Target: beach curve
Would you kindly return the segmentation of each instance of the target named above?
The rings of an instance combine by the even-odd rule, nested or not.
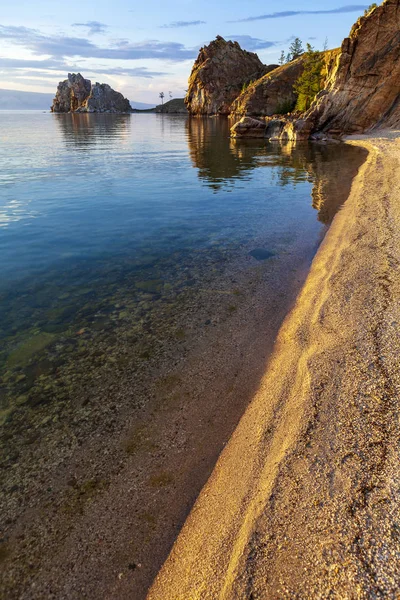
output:
[[[268,369],[254,398],[222,454],[209,481],[203,489],[170,554],[149,592],[148,599],[181,600],[252,598],[341,598],[396,597],[400,589],[400,510],[396,495],[399,485],[399,403],[400,375],[398,367],[400,308],[400,277],[396,277],[400,263],[400,132],[376,132],[369,136],[352,137],[348,143],[365,146],[370,154],[353,183],[350,196],[343,209],[338,213],[314,260],[309,275],[294,307],[282,326]]]

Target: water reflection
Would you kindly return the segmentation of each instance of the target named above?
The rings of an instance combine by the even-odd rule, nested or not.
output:
[[[352,176],[365,156],[364,151],[342,145],[271,144],[263,140],[230,140],[228,119],[185,119],[154,116],[104,115],[76,115],[53,115],[46,122],[42,116],[9,124],[10,138],[19,142],[6,156],[0,156],[0,170],[7,175],[6,227],[1,227],[0,248],[3,258],[0,281],[0,417],[15,414],[22,424],[27,422],[26,412],[40,405],[63,403],[81,395],[80,386],[106,389],[107,382],[113,380],[116,364],[124,371],[128,360],[133,370],[144,369],[143,362],[157,355],[162,344],[167,348],[186,329],[198,332],[223,305],[222,299],[217,302],[203,290],[226,290],[224,311],[234,310],[239,274],[243,281],[253,281],[253,260],[279,261],[281,256],[312,257],[322,234],[310,204],[309,195],[322,223],[329,223],[348,193]],[[43,128],[41,144],[37,145],[37,127]],[[27,164],[27,159],[35,154],[36,162]]]
[[[111,139],[118,140],[129,135],[131,114],[95,114],[83,113],[81,114],[54,114],[54,117],[64,137],[67,147],[82,150],[89,150],[98,145],[106,143],[109,144]]]
[[[188,119],[186,126],[189,151],[193,166],[198,169],[198,177],[215,191],[226,189],[236,179],[246,179],[255,168],[268,168],[272,178],[280,187],[293,186],[308,181],[313,182],[312,194],[312,205],[318,212],[318,219],[325,224],[329,224],[340,207],[349,195],[352,179],[367,156],[366,150],[341,144],[293,143],[271,143],[264,140],[238,140],[229,137],[231,122],[227,119],[200,119]]]
[[[246,140],[238,149],[230,138],[230,132],[231,122],[224,118],[196,118],[186,120],[186,131],[190,157],[194,167],[198,169],[198,177],[216,191],[227,187],[231,179],[243,178],[248,173],[258,166],[257,157],[265,153],[265,144],[257,140]]]

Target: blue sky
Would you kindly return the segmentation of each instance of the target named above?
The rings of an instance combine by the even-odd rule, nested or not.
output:
[[[276,63],[282,50],[287,50],[293,36],[299,36],[305,44],[308,40],[317,48],[322,48],[326,37],[330,48],[339,46],[343,38],[347,36],[352,25],[368,4],[331,0],[323,3],[312,0],[289,1],[275,0],[170,0],[164,3],[159,0],[70,0],[66,3],[56,3],[52,0],[14,0],[10,3],[3,0],[0,15],[0,88],[54,93],[58,82],[70,71],[79,72],[93,80],[108,83],[131,99],[157,104],[159,91],[172,92],[173,97],[183,97],[192,65],[200,47],[219,35],[236,40],[246,49],[257,53],[265,64]]]

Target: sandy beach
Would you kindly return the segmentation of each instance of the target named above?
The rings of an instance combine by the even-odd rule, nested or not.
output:
[[[112,285],[105,274],[84,280],[84,301],[70,289],[50,300],[57,314],[45,312],[42,326],[46,328],[73,297],[88,317],[71,327],[70,335],[60,334],[60,344],[51,346],[47,356],[35,355],[28,363],[27,380],[40,369],[39,388],[44,390],[22,398],[21,404],[6,414],[1,438],[2,474],[0,563],[4,574],[0,581],[0,597],[19,600],[100,598],[141,600],[145,597],[219,457],[259,387],[280,328],[304,284],[310,265],[338,207],[347,199],[353,178],[369,153],[361,149],[311,144],[269,146],[259,141],[261,204],[272,207],[265,216],[257,210],[257,233],[247,237],[246,222],[238,222],[239,243],[228,241],[236,250],[220,255],[213,244],[212,258],[200,252],[192,263],[184,260],[175,274],[176,257],[151,269],[155,294],[139,293],[134,282],[146,283],[148,274],[136,275],[129,290],[121,281],[120,272]],[[230,177],[250,162],[255,150],[250,143],[228,141],[229,124],[211,120],[191,122],[191,144],[188,148],[193,165],[206,175],[214,164]],[[27,302],[46,292],[46,280],[39,279],[28,297],[19,292],[20,303],[2,302],[13,308],[9,320],[12,324]],[[245,181],[240,192],[239,204],[245,213],[252,212],[251,182]],[[272,169],[283,179],[272,205],[266,182]],[[202,136],[208,126],[219,127],[216,143],[208,144],[206,154]],[[25,379],[20,369],[6,374],[21,395]],[[172,289],[160,292],[158,276],[179,286],[176,306]],[[253,249],[265,249],[268,259],[253,257]],[[289,196],[301,204],[282,211]],[[43,311],[33,309],[36,322]],[[341,172],[340,186],[336,181],[336,172]],[[98,290],[95,301],[91,294],[91,289]],[[300,220],[303,209],[309,217]],[[72,127],[71,140],[75,142],[75,131]],[[53,271],[49,278],[54,291]]]
[[[368,148],[369,156],[354,181],[348,201],[336,217],[315,258],[308,277],[294,307],[281,328],[269,366],[253,400],[220,457],[148,596],[149,600],[328,598],[400,598],[399,408],[400,238],[400,133],[383,131],[367,136],[352,137],[347,142]]]

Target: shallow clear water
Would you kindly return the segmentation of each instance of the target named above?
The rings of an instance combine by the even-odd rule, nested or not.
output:
[[[115,347],[115,335],[131,333],[128,342],[144,360],[152,356],[151,327],[161,330],[163,323],[179,329],[177,316],[187,288],[193,289],[191,304],[203,301],[196,291],[206,284],[218,286],[219,278],[241,258],[256,263],[272,260],[279,271],[279,257],[293,250],[311,259],[327,225],[348,192],[349,176],[343,184],[343,171],[351,169],[353,174],[365,155],[353,147],[303,144],[299,147],[274,145],[261,140],[237,141],[229,139],[229,122],[223,119],[191,119],[162,115],[55,115],[47,113],[0,113],[0,351],[2,383],[0,393],[6,417],[11,405],[39,404],[58,394],[65,399],[65,380],[61,387],[59,372],[68,362],[73,373],[75,356],[86,357],[86,369],[95,359],[90,349],[101,340],[102,350],[97,352],[97,362],[106,361],[104,347]]]

